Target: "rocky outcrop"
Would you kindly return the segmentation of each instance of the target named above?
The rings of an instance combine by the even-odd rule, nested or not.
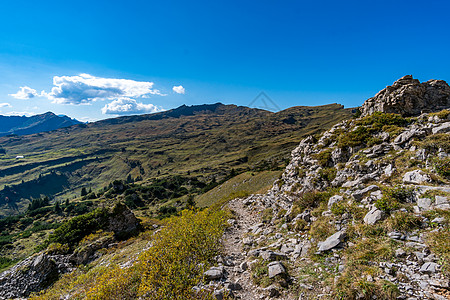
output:
[[[108,221],[108,227],[107,231],[114,232],[116,238],[120,240],[121,239],[126,238],[135,233],[140,229],[140,221],[136,217],[132,211],[125,205],[119,202],[114,207]]]
[[[16,265],[9,270],[4,272],[0,276],[0,299],[7,299],[23,297],[28,297],[33,292],[37,292],[51,285],[54,281],[58,279],[59,275],[67,272],[71,270],[72,266],[69,262],[68,257],[61,255],[50,255],[42,253],[24,260]]]
[[[109,248],[118,240],[128,237],[139,230],[140,226],[140,222],[129,208],[123,204],[118,203],[110,210],[105,223],[105,231],[104,235],[92,241],[85,241],[77,246],[73,253],[69,253],[62,255],[52,255],[50,250],[44,251],[21,262],[10,269],[0,274],[0,299],[6,299],[28,297],[31,293],[40,291],[46,288],[59,278],[60,275],[70,271],[77,266],[82,264],[86,264],[102,256],[100,249]]]
[[[376,275],[363,274],[357,279],[381,290],[390,285],[397,293],[394,299],[447,299],[450,294],[450,283],[446,277],[442,260],[428,242],[429,235],[448,231],[448,219],[444,213],[429,218],[429,211],[450,210],[450,186],[448,176],[436,169],[437,158],[443,163],[450,155],[445,144],[448,125],[448,113],[420,115],[394,127],[371,123],[366,119],[355,119],[342,122],[323,134],[318,140],[311,137],[305,138],[292,153],[291,161],[280,178],[266,194],[250,196],[244,199],[234,199],[228,204],[234,211],[244,215],[243,220],[232,222],[234,231],[243,233],[240,239],[235,237],[228,242],[236,241],[242,248],[237,265],[246,265],[245,269],[240,267],[229,268],[229,280],[242,282],[242,291],[233,293],[245,299],[267,299],[277,297],[284,299],[296,299],[337,298],[341,285],[354,279],[349,275],[359,271],[353,266],[362,254],[375,256],[366,263]],[[358,143],[341,145],[349,133],[364,125],[370,135],[370,141],[353,137]],[[256,212],[265,216],[265,221],[252,220],[245,231],[245,215]],[[384,299],[382,293],[367,295],[355,288],[356,299]],[[245,282],[250,278],[256,278],[270,286],[255,286]],[[334,279],[326,283],[321,276],[331,275]],[[431,134],[435,135],[431,147],[427,142]],[[318,281],[308,277],[312,270]],[[283,277],[273,275],[284,270]],[[297,291],[293,294],[289,291],[294,285]],[[381,249],[390,251],[376,254]],[[266,216],[270,213],[272,218],[268,221]],[[318,194],[328,196],[314,198]],[[366,268],[366,264],[357,267]]]
[[[388,86],[373,97],[365,101],[361,108],[362,116],[366,116],[378,111],[386,113],[393,113],[400,114],[404,116],[417,116],[425,112],[434,112],[450,107],[450,87],[444,80],[431,80],[421,83],[410,75],[406,75],[395,82],[392,86]]]

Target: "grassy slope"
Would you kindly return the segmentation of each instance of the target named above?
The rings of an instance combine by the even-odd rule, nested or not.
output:
[[[259,193],[263,193],[269,189],[277,178],[281,175],[282,171],[265,171],[254,174],[256,173],[246,172],[241,174],[227,181],[221,185],[199,196],[195,200],[198,207],[207,207],[219,201],[236,197],[242,195],[242,196]]]
[[[53,185],[49,196],[55,196],[60,199],[79,195],[81,187],[101,188],[115,179],[123,179],[130,175],[134,178],[141,175],[143,179],[176,174],[204,176],[206,180],[213,176],[219,178],[226,175],[233,168],[242,170],[253,169],[269,169],[275,166],[282,166],[291,151],[305,135],[316,134],[330,127],[335,123],[351,115],[351,111],[337,104],[315,107],[295,107],[276,113],[231,105],[217,105],[181,108],[158,114],[111,119],[85,125],[78,125],[50,132],[18,137],[0,137],[0,146],[6,150],[6,155],[0,155],[0,215],[9,215],[23,210],[32,195],[27,193],[51,178],[53,172],[61,176]],[[5,185],[16,185],[16,190],[22,192],[6,194],[1,190]],[[14,159],[18,155],[24,155],[25,159]],[[9,203],[4,200],[8,195]]]

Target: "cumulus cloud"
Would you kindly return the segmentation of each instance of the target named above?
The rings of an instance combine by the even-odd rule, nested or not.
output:
[[[4,107],[11,108],[12,107],[11,104],[7,103],[0,103],[0,108],[6,108]]]
[[[181,94],[185,94],[185,88],[181,85],[179,86],[173,86],[173,88],[172,88],[175,93]]]
[[[102,113],[104,114],[127,115],[132,114],[136,114],[153,113],[158,112],[163,110],[163,109],[152,104],[146,104],[138,102],[134,99],[124,97],[113,101],[110,103],[105,105],[102,109]]]
[[[55,103],[62,104],[88,104],[94,101],[101,100],[116,100],[124,98],[146,98],[151,95],[158,95],[165,96],[158,90],[153,88],[154,82],[145,82],[126,79],[118,79],[97,77],[87,74],[81,74],[77,76],[54,76],[53,81],[54,86],[50,93],[44,94]]]
[[[25,100],[33,98],[39,95],[36,90],[26,86],[22,86],[24,87],[20,87],[19,91],[17,93],[13,94],[9,94],[9,96],[11,96],[17,99]]]

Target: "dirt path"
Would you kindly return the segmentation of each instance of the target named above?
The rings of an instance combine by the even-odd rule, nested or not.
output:
[[[236,223],[228,229],[224,236],[224,241],[225,252],[227,256],[233,263],[234,267],[233,271],[229,271],[228,279],[232,282],[236,282],[240,284],[242,289],[233,292],[237,299],[244,299],[248,300],[259,299],[263,299],[262,295],[257,292],[258,287],[252,283],[251,275],[248,269],[243,271],[240,266],[244,262],[246,257],[243,254],[243,240],[244,234],[248,232],[250,227],[260,222],[259,212],[257,208],[250,206],[253,208],[246,207],[243,203],[244,199],[238,199],[240,198],[229,201],[228,207],[234,212]]]

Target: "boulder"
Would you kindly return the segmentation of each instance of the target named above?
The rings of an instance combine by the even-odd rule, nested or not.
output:
[[[388,86],[373,97],[365,101],[361,108],[362,116],[370,115],[377,111],[387,113],[393,113],[400,114],[404,116],[417,116],[424,112],[435,112],[450,107],[450,87],[444,80],[431,80],[422,83],[410,75],[406,75],[395,82],[392,86]]]
[[[414,171],[407,172],[403,177],[403,183],[408,184],[420,184],[432,181],[429,175],[425,173],[421,170],[412,170]]]
[[[319,242],[318,244],[319,248],[319,251],[324,252],[322,251],[327,251],[337,246],[342,242],[343,242],[346,236],[346,235],[345,231],[339,231],[329,237],[323,242]]]
[[[108,228],[106,231],[114,232],[115,237],[118,239],[124,239],[137,232],[141,226],[139,219],[137,219],[132,211],[125,205],[119,202],[113,208],[108,220]]]

